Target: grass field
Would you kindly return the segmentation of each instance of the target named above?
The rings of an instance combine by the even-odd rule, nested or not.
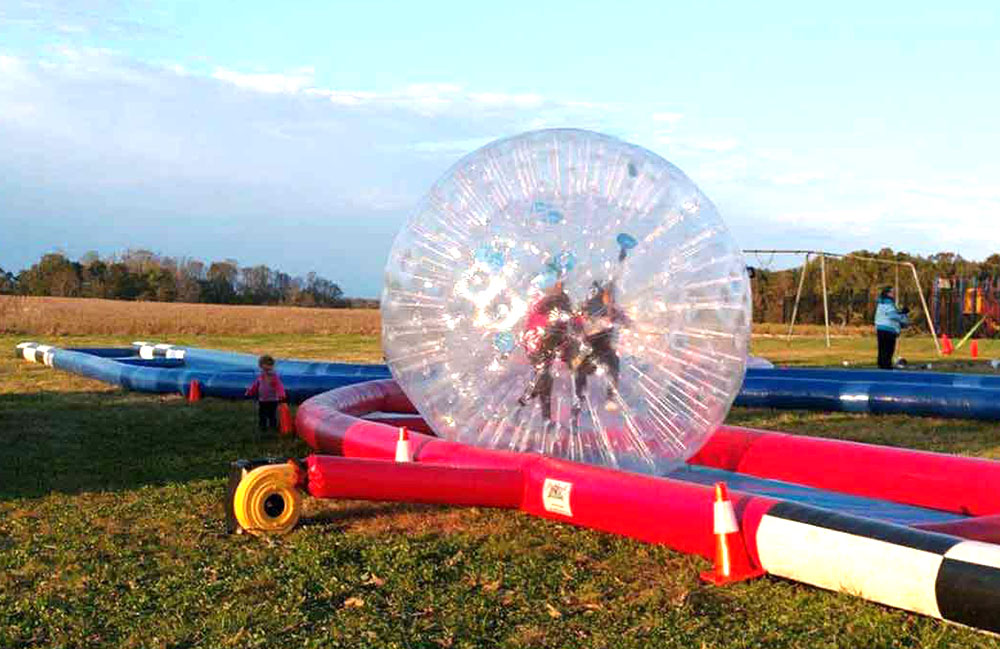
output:
[[[257,438],[250,404],[206,400],[192,407],[179,398],[131,394],[91,381],[0,356],[0,647],[537,647],[1000,647],[997,638],[772,577],[721,589],[703,585],[696,575],[708,562],[658,547],[505,511],[309,501],[304,525],[286,538],[269,542],[225,535],[221,502],[227,465],[234,458],[307,453],[301,442]],[[732,423],[909,447],[1000,458],[1000,427],[989,423],[887,416],[737,410],[729,416]],[[380,360],[376,335],[243,335],[171,335],[172,342],[298,357]],[[831,352],[817,339],[758,338],[754,350],[784,362],[869,363],[874,356],[873,338],[837,339]],[[122,344],[145,332],[126,331],[114,336],[29,336],[62,346]],[[930,341],[904,340],[904,356],[932,359]],[[26,336],[0,336],[0,352]]]

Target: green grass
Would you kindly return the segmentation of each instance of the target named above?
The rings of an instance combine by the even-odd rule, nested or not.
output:
[[[129,394],[88,380],[6,357],[0,358],[0,647],[475,647],[1000,647],[994,637],[773,577],[720,589],[703,585],[696,575],[708,562],[659,547],[504,511],[309,500],[303,526],[287,537],[272,541],[225,535],[221,504],[227,465],[234,458],[307,453],[299,442],[257,437],[250,404],[206,400],[192,407],[179,398]],[[738,410],[729,419],[733,423],[886,444],[1000,458],[1000,427],[989,423],[921,418]],[[377,340],[359,337],[204,337],[174,342],[287,356],[379,360]],[[829,353],[819,340],[795,340],[790,350],[782,340],[756,340],[756,352],[831,363],[874,358],[873,339],[838,339]],[[130,342],[106,337],[47,339],[61,346]],[[14,347],[15,338],[0,336],[0,351]]]
[[[876,366],[877,342],[875,336],[837,337],[831,338],[831,347],[827,348],[822,336],[794,337],[789,341],[783,336],[755,336],[752,346],[753,353],[767,358],[776,363],[791,365],[841,365],[845,362],[852,366]],[[905,358],[909,364],[932,364],[934,369],[945,371],[979,368],[985,369],[987,359],[1000,358],[1000,340],[979,340],[979,361],[973,361],[970,356],[968,344],[952,356],[939,357],[933,341],[929,336],[910,337],[905,335],[898,340],[897,357]]]

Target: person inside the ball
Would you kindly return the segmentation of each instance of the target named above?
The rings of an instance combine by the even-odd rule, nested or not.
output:
[[[574,318],[572,301],[564,289],[562,279],[556,279],[529,309],[526,328],[522,336],[522,341],[529,360],[534,369],[534,376],[517,402],[522,406],[526,406],[531,399],[538,398],[543,416],[547,423],[552,423],[551,400],[553,383],[552,370],[553,363],[558,359],[569,365],[575,353],[573,340],[570,331]]]
[[[594,281],[589,298],[581,305],[583,340],[573,361],[575,396],[573,417],[578,416],[585,394],[589,376],[595,373],[599,366],[603,366],[608,373],[608,382],[605,406],[608,411],[617,409],[616,394],[619,380],[620,362],[617,352],[614,347],[616,326],[620,324],[628,324],[628,319],[624,311],[617,307],[614,301],[614,282],[610,280],[603,283]]]

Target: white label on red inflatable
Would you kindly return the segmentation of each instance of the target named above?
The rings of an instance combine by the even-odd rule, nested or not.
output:
[[[543,507],[547,511],[572,517],[571,503],[570,499],[572,487],[572,483],[548,478],[546,478],[543,484]]]

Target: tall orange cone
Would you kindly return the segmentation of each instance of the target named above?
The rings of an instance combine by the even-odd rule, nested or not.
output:
[[[405,427],[399,427],[399,438],[396,445],[395,454],[395,462],[412,462],[412,457],[408,431]]]
[[[940,340],[941,344],[941,350],[944,355],[949,355],[954,352],[954,348],[949,337],[945,334],[941,334]]]
[[[754,578],[765,574],[764,570],[753,566],[747,553],[744,542],[725,483],[717,482],[715,486],[714,518],[713,525],[716,542],[716,558],[713,570],[701,572],[701,578],[718,586]]]
[[[978,358],[979,355],[978,342],[977,340],[972,340],[970,346],[970,354],[972,358]]]
[[[291,414],[290,408],[287,403],[281,402],[278,407],[279,431],[281,435],[289,435],[293,433],[295,429],[294,425],[294,421]]]
[[[200,382],[197,378],[190,381],[187,398],[188,402],[193,403],[201,400],[202,396]]]

